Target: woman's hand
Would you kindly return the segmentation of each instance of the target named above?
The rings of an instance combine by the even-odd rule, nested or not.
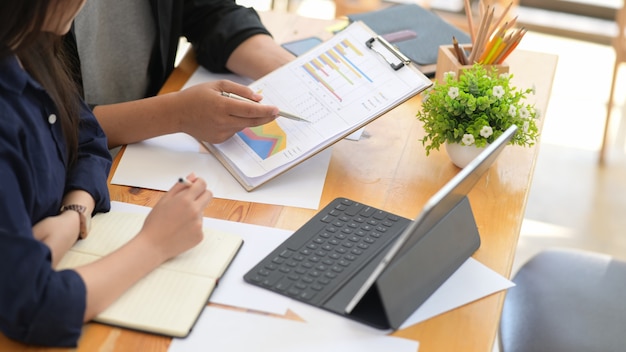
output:
[[[105,309],[136,282],[167,260],[193,247],[203,240],[202,222],[203,212],[212,197],[212,193],[206,189],[205,181],[190,174],[187,178],[190,184],[177,183],[162,197],[147,217],[142,228],[136,236],[127,243],[111,253],[93,262],[75,269],[83,279],[87,288],[87,308],[85,312],[85,321],[88,321]]]
[[[153,249],[162,256],[163,261],[175,256],[197,245],[203,238],[203,211],[212,198],[212,192],[206,189],[206,184],[204,180],[191,175],[187,179],[189,183],[177,183],[163,196],[150,213],[146,219],[142,229],[138,235],[151,244]]]

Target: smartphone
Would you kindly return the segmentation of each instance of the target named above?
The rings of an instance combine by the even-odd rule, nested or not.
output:
[[[292,41],[281,44],[281,46],[294,55],[298,56],[306,52],[321,43],[322,43],[322,39],[317,37],[308,37],[301,39]]]

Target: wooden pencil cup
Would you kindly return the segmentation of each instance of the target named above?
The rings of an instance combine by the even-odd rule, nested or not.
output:
[[[472,67],[472,65],[462,65],[459,61],[455,53],[454,45],[439,46],[436,68],[436,81],[439,83],[443,83],[444,79],[444,74],[447,72],[454,72],[458,78],[462,74],[464,70]],[[496,67],[498,74],[509,72],[509,65],[505,62],[497,65],[485,65],[486,70],[491,70],[491,67]],[[472,46],[470,45],[465,45],[461,44],[460,47],[467,52],[471,52]]]

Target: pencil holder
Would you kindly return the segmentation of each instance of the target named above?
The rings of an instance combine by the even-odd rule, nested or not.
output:
[[[464,70],[472,67],[472,65],[462,65],[459,61],[455,53],[454,45],[439,46],[436,68],[436,80],[438,83],[442,83],[446,72],[454,72],[458,78],[462,74]],[[490,71],[491,67],[495,67],[499,74],[509,72],[509,65],[504,61],[502,64],[494,65],[483,65]],[[460,48],[466,52],[471,52],[472,46],[470,45],[459,45]]]

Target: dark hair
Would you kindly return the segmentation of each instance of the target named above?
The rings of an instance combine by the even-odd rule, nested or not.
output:
[[[48,12],[54,7],[51,0],[1,0],[0,5],[0,59],[14,54],[18,56],[25,70],[44,87],[57,107],[59,119],[66,142],[70,163],[76,160],[78,144],[79,103],[79,97],[75,83],[70,77],[67,67],[61,37],[57,35],[41,31]]]

